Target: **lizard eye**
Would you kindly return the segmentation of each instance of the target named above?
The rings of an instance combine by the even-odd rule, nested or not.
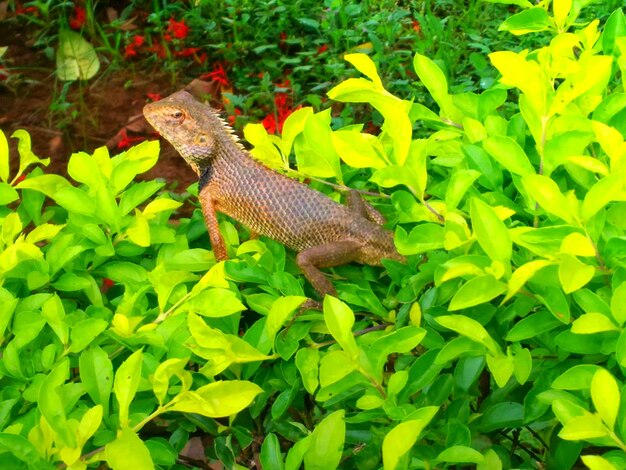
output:
[[[180,111],[175,111],[171,113],[172,118],[179,120],[183,117],[183,113]]]

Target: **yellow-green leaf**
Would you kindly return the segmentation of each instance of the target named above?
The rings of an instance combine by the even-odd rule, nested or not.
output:
[[[561,439],[575,441],[606,437],[609,435],[609,431],[603,423],[599,415],[597,414],[585,414],[585,415],[572,418],[568,422],[564,424],[563,428],[558,435]]]
[[[596,455],[586,455],[581,457],[582,462],[591,470],[619,470],[607,460],[600,456]]]
[[[514,271],[509,279],[507,293],[502,302],[503,303],[510,299],[514,295],[524,286],[526,282],[530,279],[540,270],[554,263],[547,260],[535,260],[524,264]]]
[[[602,420],[610,430],[613,430],[620,406],[620,389],[617,382],[611,374],[604,369],[599,369],[594,375],[591,384],[591,397],[595,408]]]
[[[358,348],[352,332],[352,327],[355,320],[354,313],[345,303],[334,297],[326,295],[323,302],[324,320],[330,333],[346,353],[352,356],[358,355]]]
[[[567,254],[563,254],[560,261],[558,273],[560,282],[565,293],[571,293],[581,288],[589,282],[593,277],[595,273],[595,268],[582,262],[572,255]]]
[[[56,56],[56,60],[57,74],[60,80],[64,81],[81,80],[87,80],[95,76],[99,69],[100,63],[94,47],[79,34],[75,32],[67,30],[61,30],[59,33],[59,44]]]
[[[612,322],[609,318],[601,313],[595,312],[591,312],[582,315],[573,322],[571,329],[572,333],[579,334],[591,334],[610,331],[620,331],[619,327]]]
[[[112,470],[126,470],[131,469],[140,470],[150,470],[154,469],[154,465],[148,449],[145,444],[131,428],[125,426],[118,434],[116,439],[106,445],[104,452],[105,459]]]
[[[441,316],[435,317],[435,321],[441,325],[486,347],[493,356],[502,355],[502,352],[499,346],[480,323],[472,318],[462,315],[445,315]]]
[[[507,290],[507,286],[503,283],[499,281],[491,274],[485,274],[473,278],[468,281],[459,288],[450,302],[448,310],[453,311],[459,310],[488,302],[498,296],[502,294]]]
[[[512,241],[508,230],[493,208],[475,196],[471,201],[470,206],[470,215],[472,222],[472,226],[478,242],[487,255],[494,261],[499,261],[508,271],[510,268],[510,262],[512,251]]]
[[[384,470],[395,470],[400,460],[414,445],[419,435],[427,425],[429,421],[421,420],[409,420],[397,425],[387,433],[383,441],[382,449]]]
[[[129,407],[137,391],[141,374],[142,362],[143,357],[142,350],[139,349],[132,354],[120,365],[115,374],[113,389],[119,405],[119,423],[123,427],[128,425]]]
[[[580,225],[574,212],[570,206],[569,202],[561,192],[554,180],[543,175],[527,175],[523,177],[523,183],[530,196],[534,198],[541,207],[549,213],[564,220],[570,224],[575,225]]]

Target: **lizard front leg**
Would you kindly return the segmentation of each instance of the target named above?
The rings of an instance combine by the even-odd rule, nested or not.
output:
[[[319,294],[323,297],[327,294],[336,295],[336,291],[333,285],[324,275],[319,268],[332,267],[349,263],[355,260],[361,247],[358,242],[350,241],[339,241],[309,248],[298,253],[296,260],[298,265],[307,279]]]
[[[382,225],[386,223],[384,216],[370,204],[362,198],[358,191],[351,189],[348,194],[347,203],[348,207],[361,216],[379,225]]]
[[[214,200],[212,198],[210,193],[206,187],[201,190],[199,197],[201,206],[214,254],[217,261],[222,261],[228,259],[228,255],[224,240],[219,230],[219,223],[218,223]]]

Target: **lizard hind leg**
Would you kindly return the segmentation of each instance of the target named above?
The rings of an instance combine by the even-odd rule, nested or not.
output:
[[[386,223],[384,216],[370,204],[362,198],[360,194],[357,190],[351,189],[348,194],[347,201],[347,206],[362,217],[371,221],[379,225],[382,225]]]
[[[361,244],[355,241],[343,240],[308,248],[298,253],[296,261],[304,275],[318,293],[323,297],[327,294],[332,295],[336,295],[336,290],[332,284],[324,275],[319,268],[333,267],[349,263],[357,259],[361,248]]]

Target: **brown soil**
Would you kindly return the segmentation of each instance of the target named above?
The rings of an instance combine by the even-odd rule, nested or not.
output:
[[[55,64],[39,49],[33,47],[28,32],[8,21],[0,21],[0,46],[9,46],[3,58],[11,77],[7,80],[0,81],[0,129],[9,137],[16,129],[24,129],[30,132],[34,154],[42,158],[50,157],[51,162],[46,172],[66,175],[66,164],[72,153],[78,151],[91,151],[106,144],[112,155],[123,151],[117,147],[122,136],[121,132],[124,128],[129,137],[155,138],[153,131],[143,118],[141,112],[143,105],[148,101],[147,93],[156,93],[164,96],[184,86],[173,86],[171,76],[158,72],[132,72],[124,69],[112,70],[102,63],[98,76],[83,84],[73,83],[66,99],[70,106],[66,111],[53,111],[55,98],[61,93],[64,83],[54,77]],[[163,178],[180,192],[198,178],[169,145],[162,141],[162,151],[157,165],[141,178],[146,179]],[[12,149],[11,157],[13,172],[18,167],[15,149],[16,139],[9,139]],[[74,110],[76,117],[71,117]]]

